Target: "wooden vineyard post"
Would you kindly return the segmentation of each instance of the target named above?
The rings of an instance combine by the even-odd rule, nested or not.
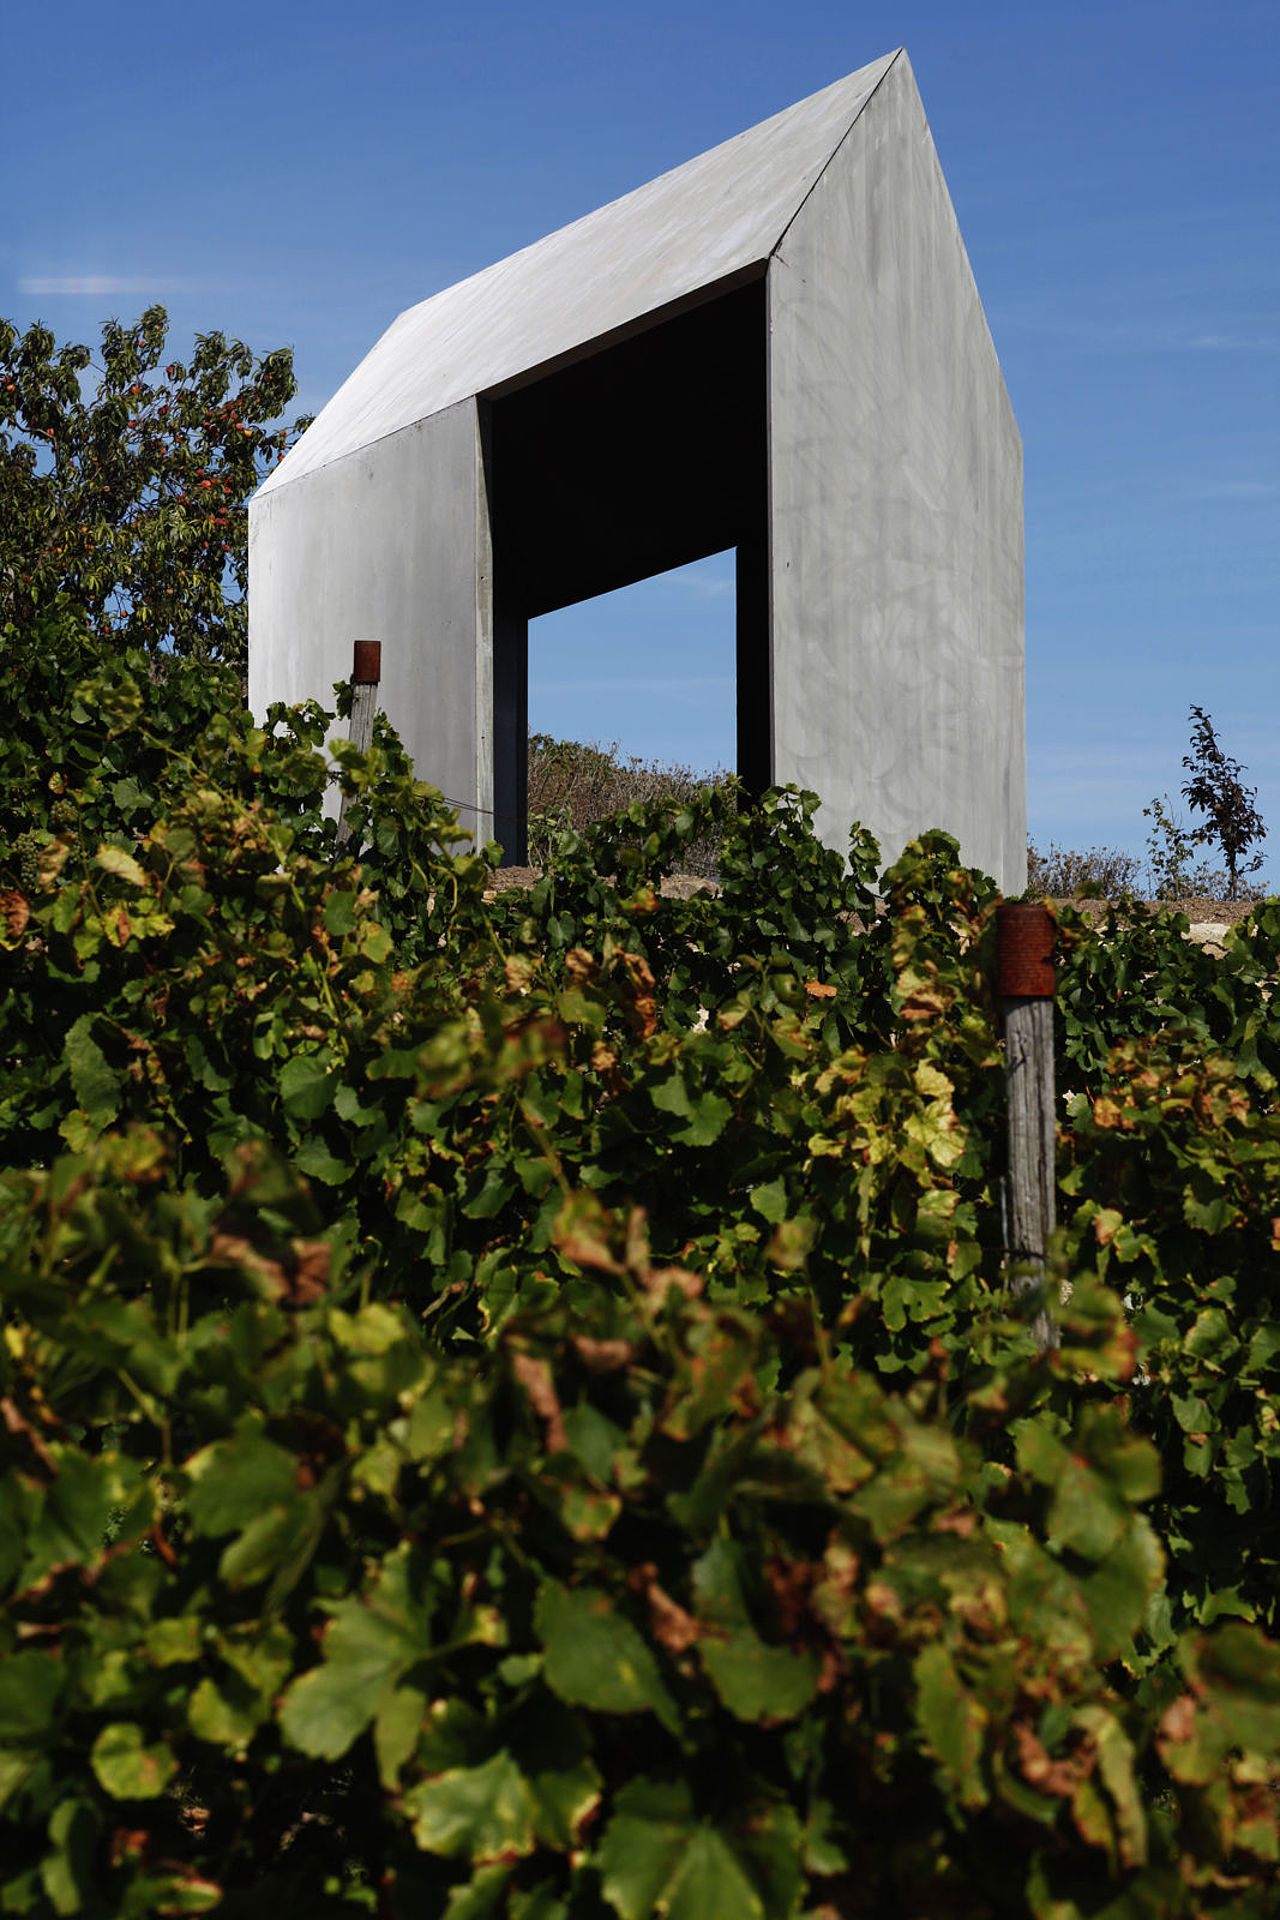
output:
[[[380,674],[381,643],[377,641],[355,641],[353,652],[353,696],[348,731],[349,741],[366,753],[371,745]],[[351,833],[346,820],[347,798],[344,792],[340,803],[337,837],[338,848],[344,847]]]
[[[1056,1225],[1055,1149],[1054,998],[1056,983],[1053,961],[1054,927],[1049,909],[1040,903],[1002,903],[997,909],[997,992],[1003,1017],[1006,1059],[1008,1150],[1006,1245],[1014,1294],[1027,1294],[1043,1282],[1048,1240]],[[1052,1324],[1046,1312],[1036,1316],[1035,1332],[1042,1349],[1052,1344]]]

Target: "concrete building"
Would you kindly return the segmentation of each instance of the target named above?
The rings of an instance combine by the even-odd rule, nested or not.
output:
[[[908,59],[900,50],[400,315],[257,494],[250,506],[250,705],[320,696],[349,673],[355,639],[382,641],[382,703],[425,777],[461,805],[463,822],[523,857],[528,619],[713,552],[737,550],[737,770],[754,786],[791,781],[820,793],[823,837],[842,847],[854,819],[875,831],[888,858],[919,830],[941,824],[1010,891],[1026,881],[1021,443]]]

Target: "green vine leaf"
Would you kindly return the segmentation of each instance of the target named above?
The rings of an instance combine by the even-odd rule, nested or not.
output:
[[[121,1722],[104,1727],[95,1740],[90,1753],[90,1763],[97,1779],[105,1791],[117,1800],[156,1799],[165,1789],[177,1771],[177,1760],[166,1742],[147,1742],[143,1728],[135,1723]]]
[[[566,1702],[603,1712],[634,1713],[650,1710],[670,1732],[679,1731],[678,1709],[661,1677],[655,1657],[637,1631],[602,1590],[588,1586],[570,1590],[556,1581],[546,1581],[540,1589],[533,1622],[545,1653],[544,1672],[548,1685]]]

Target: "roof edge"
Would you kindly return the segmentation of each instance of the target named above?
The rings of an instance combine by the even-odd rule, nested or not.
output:
[[[557,240],[602,215],[615,210],[631,199],[663,184],[689,167],[741,141],[877,65],[883,67],[818,173],[824,172],[900,57],[905,56],[905,47],[899,46],[802,98],[677,163],[510,252],[402,310],[386,327],[383,337],[393,331],[398,324],[443,293],[450,293],[486,276],[492,269],[514,263],[542,247],[548,241]],[[782,235],[762,258],[769,258]],[[808,197],[811,187],[804,195],[795,213]],[[787,221],[788,228],[796,214]]]
[[[885,56],[883,70],[865,96],[813,181],[791,214],[770,250],[770,258],[778,251],[812,195],[880,90],[896,67],[899,60],[905,60],[910,73],[910,63],[904,46],[899,46]]]
[[[742,244],[721,247],[722,258],[703,261],[707,278],[688,273],[649,276],[653,283],[644,289],[652,304],[605,301],[597,316],[604,328],[562,345],[551,327],[543,329],[542,357],[520,364],[513,355],[493,354],[490,367],[475,366],[471,394],[493,397],[517,390],[596,351],[642,333],[768,272],[768,267],[811,194],[904,54],[899,46],[738,133],[400,311],[320,410],[311,428],[255,492],[254,498],[267,496],[360,447],[376,446],[414,422],[403,416],[413,396],[407,392],[399,418],[386,417],[401,408],[399,397],[382,409],[370,403],[368,375],[371,361],[392,365],[396,355],[409,358],[417,330],[434,307],[446,317],[439,323],[446,333],[455,311],[462,314],[491,276],[510,279],[548,247],[563,253],[572,238],[644,197],[661,203],[661,189],[695,167],[708,165],[827,99],[829,107],[817,107],[820,131],[792,194],[773,193]],[[443,392],[416,417],[424,418],[454,402]]]

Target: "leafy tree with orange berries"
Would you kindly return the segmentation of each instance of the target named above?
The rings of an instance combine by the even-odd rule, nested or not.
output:
[[[130,327],[111,319],[103,327],[99,354],[78,343],[59,346],[52,331],[38,322],[23,332],[0,320],[0,633],[12,645],[56,602],[73,606],[97,635],[158,653],[243,666],[246,655],[247,500],[305,423],[280,419],[297,392],[289,348],[262,356],[216,332],[198,336],[189,363],[166,357],[167,312],[156,304]]]

